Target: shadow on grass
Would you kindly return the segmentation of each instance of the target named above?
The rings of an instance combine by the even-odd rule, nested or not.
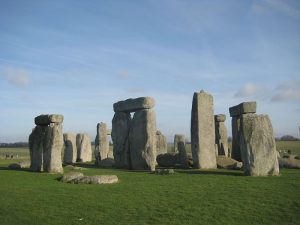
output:
[[[198,170],[192,169],[190,170],[176,170],[177,173],[194,174],[212,175],[217,175],[234,176],[244,176],[243,172],[241,171],[235,171],[213,170]]]
[[[0,167],[0,172],[1,170],[6,171],[23,171],[28,172],[32,172],[34,171],[30,171],[29,168],[14,168],[4,167]]]

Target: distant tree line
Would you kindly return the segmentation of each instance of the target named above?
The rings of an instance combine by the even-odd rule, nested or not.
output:
[[[14,143],[0,143],[0,147],[28,147],[28,142],[16,142]]]

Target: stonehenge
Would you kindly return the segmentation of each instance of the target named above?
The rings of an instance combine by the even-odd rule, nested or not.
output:
[[[185,145],[185,136],[181,134],[175,134],[174,137],[174,145],[172,150],[174,151],[172,152],[178,152],[178,143],[180,142],[184,142]]]
[[[167,139],[165,135],[164,135],[159,131],[157,131],[156,134],[156,155],[167,153]]]
[[[95,140],[95,152],[94,152],[96,160],[96,165],[99,165],[101,160],[103,160],[107,158],[108,157],[109,149],[109,141],[107,137],[108,134],[110,134],[110,131],[108,131],[107,126],[105,123],[102,122],[97,124],[97,134]]]
[[[64,142],[63,137],[62,127],[62,123],[64,118],[62,115],[42,115],[35,117],[35,122],[36,126],[33,130],[29,137],[30,161],[31,159],[30,170],[32,171],[41,172],[41,171],[53,173],[59,173],[63,172],[61,154]]]
[[[141,97],[134,99],[128,99],[124,101],[120,101],[114,104],[113,107],[115,113],[112,122],[112,130],[111,134],[114,145],[113,149],[115,162],[115,166],[119,168],[138,170],[145,170],[143,169],[154,171],[156,162],[156,116],[153,109],[155,102],[153,98],[149,97]],[[134,112],[132,119],[130,113]]]
[[[76,135],[71,133],[65,133],[63,134],[65,146],[63,162],[65,164],[71,164],[76,162],[77,156],[76,138]]]
[[[215,122],[215,142],[217,149],[217,155],[223,155],[228,156],[228,144],[227,129],[225,124],[226,116],[225,114],[219,114],[214,116]]]
[[[193,162],[194,168],[207,169],[213,169],[217,168],[216,162],[215,145],[215,128],[214,117],[213,98],[211,94],[205,93],[203,90],[198,93],[196,91],[193,96],[192,108],[191,115],[191,146],[193,158]]]
[[[91,141],[88,135],[83,133],[80,133],[76,135],[77,156],[77,162],[88,162],[92,161],[92,152]]]
[[[246,114],[251,114],[256,113],[256,102],[244,102],[237,105],[229,108],[230,115],[232,118],[232,140],[231,157],[236,160],[238,161],[242,161],[240,148],[239,145],[240,125],[240,119],[241,115]]]

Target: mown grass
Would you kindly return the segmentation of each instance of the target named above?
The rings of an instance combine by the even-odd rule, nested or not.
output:
[[[0,224],[28,224],[32,225],[59,224],[157,224],[273,224],[300,224],[300,170],[292,169],[282,169],[280,177],[244,177],[241,171],[217,170],[176,170],[175,175],[155,175],[145,171],[137,172],[113,169],[105,169],[93,168],[91,164],[82,165],[88,168],[82,172],[86,175],[103,174],[116,174],[120,180],[119,184],[107,185],[78,185],[62,183],[56,180],[60,176],[55,174],[35,173],[24,170],[8,170],[6,165],[19,160],[1,160],[0,162]],[[65,172],[71,171],[65,168]]]

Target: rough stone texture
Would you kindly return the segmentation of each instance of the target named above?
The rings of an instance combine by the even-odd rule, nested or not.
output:
[[[157,169],[156,171],[155,169],[155,174],[160,175],[167,175],[174,174],[174,170],[172,169]]]
[[[9,165],[8,168],[13,169],[20,169],[29,168],[30,166],[30,161],[21,161],[23,162],[14,163]]]
[[[231,158],[236,159],[234,160],[240,161],[242,160],[240,147],[239,143],[240,135],[240,117],[232,117],[232,143],[231,154]]]
[[[64,143],[63,138],[63,136],[62,125],[58,123],[51,123],[50,125],[46,127],[46,130],[43,151],[43,171],[53,173],[61,173],[63,172],[61,155]]]
[[[114,154],[115,165],[117,168],[121,168],[130,169],[131,167],[129,148],[129,133],[130,129],[131,119],[130,113],[116,112],[113,118],[112,123],[112,131],[111,135],[113,143],[113,156]]]
[[[278,158],[278,160],[280,168],[289,168],[300,169],[300,160],[291,158]]]
[[[183,142],[185,145],[185,136],[181,134],[175,134],[174,137],[174,141],[173,152],[178,152],[178,144],[179,142]]]
[[[84,173],[76,172],[73,172],[66,174],[61,177],[60,180],[60,181],[65,182],[67,183],[72,181],[73,180],[77,178],[85,176],[82,174]]]
[[[157,155],[167,153],[167,141],[166,136],[165,136],[159,131],[157,131],[156,134],[156,153]]]
[[[48,114],[44,115],[40,115],[36,117],[35,118],[35,124],[38,125],[45,126],[50,124],[51,123],[62,123],[64,118],[63,115],[53,114],[49,115]]]
[[[215,115],[215,143],[217,146],[217,155],[223,155],[228,156],[228,143],[227,130],[226,126],[224,122],[226,118],[226,116],[222,114],[218,115]],[[217,117],[221,115],[223,115],[224,116],[221,122],[220,121]]]
[[[271,122],[268,116],[266,115],[247,114],[241,116],[240,146],[244,168],[245,175],[258,176],[279,175],[279,168],[276,150],[276,145]]]
[[[102,160],[96,165],[99,167],[109,168],[113,167],[115,163],[113,158],[107,158]]]
[[[224,114],[219,114],[214,116],[215,122],[224,122],[226,119],[226,115]]]
[[[65,146],[64,153],[63,163],[66,164],[71,164],[76,162],[77,156],[76,138],[76,135],[74,134],[69,133],[65,133],[63,134]]]
[[[77,162],[88,162],[92,161],[92,152],[91,141],[88,135],[86,134],[80,133],[82,134],[77,134],[76,138],[77,152]]]
[[[153,98],[149,97],[140,97],[138,98],[133,99],[129,99],[122,101],[121,101],[114,103],[113,107],[115,112],[135,112],[139,110],[148,109],[149,109],[153,108],[155,104],[155,100]]]
[[[78,177],[70,181],[70,183],[79,184],[110,184],[117,183],[118,181],[118,177],[115,175],[95,175],[93,176],[86,176]]]
[[[229,108],[230,115],[231,117],[238,116],[243,115],[241,114],[256,113],[256,102],[242,102],[244,103],[240,103],[240,104]]]
[[[113,150],[109,150],[107,157],[107,158],[111,158],[114,159],[114,157]]]
[[[191,116],[191,145],[194,163],[193,164],[195,168],[211,169],[216,168],[215,141],[215,129],[214,120],[213,97],[209,94],[202,91],[199,93],[194,93],[193,100]]]
[[[30,158],[31,162],[30,169],[32,171],[39,172],[43,171],[43,150],[44,134],[46,130],[46,127],[37,125],[32,131],[32,132],[29,136],[29,142]]]
[[[177,135],[177,148],[179,155],[178,153],[178,158],[180,166],[184,168],[189,168],[188,156],[187,155],[185,147],[185,136],[183,135]]]
[[[159,166],[164,167],[173,167],[177,164],[179,163],[179,154],[177,153],[171,152],[173,153],[168,153],[157,155],[156,160]]]
[[[217,156],[217,166],[218,168],[229,169],[235,169],[240,170],[242,167],[242,162],[240,162],[230,158],[223,155],[219,156]]]
[[[97,134],[95,140],[95,152],[96,164],[100,163],[101,160],[106,159],[109,151],[109,142],[107,136],[107,128],[106,124],[101,122],[97,124]]]
[[[132,169],[137,170],[145,170],[143,169],[154,171],[156,162],[156,117],[155,112],[151,109],[147,109],[143,110],[136,111],[134,115],[131,123],[131,127],[129,135],[130,149],[130,154]]]

